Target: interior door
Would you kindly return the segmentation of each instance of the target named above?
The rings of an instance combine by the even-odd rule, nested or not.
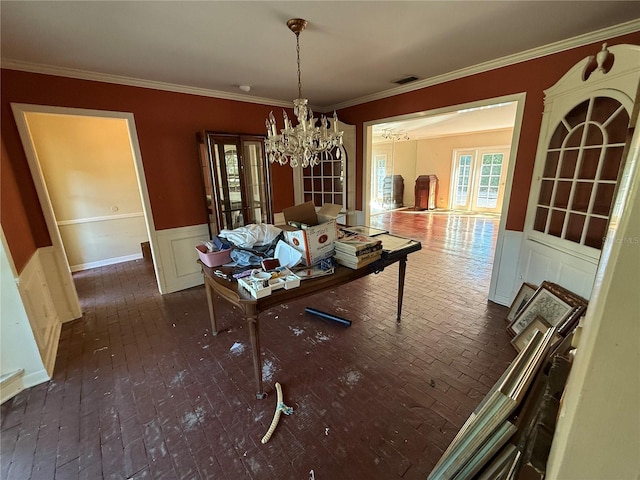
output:
[[[616,192],[625,159],[625,144],[630,133],[629,126],[640,78],[639,61],[640,47],[628,45],[618,45],[598,53],[598,65],[594,65],[594,57],[588,57],[577,64],[554,85],[545,91],[545,107],[529,198],[518,268],[518,280],[536,284],[546,280],[558,283],[585,298],[590,298],[603,244],[606,240],[610,212],[616,201]]]

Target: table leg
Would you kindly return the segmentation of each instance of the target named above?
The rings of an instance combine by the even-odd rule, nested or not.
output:
[[[399,264],[398,289],[397,310],[397,322],[401,322],[401,317],[403,297],[404,287],[406,268],[406,257],[400,259]]]
[[[204,278],[205,288],[207,301],[208,305],[211,324],[212,330],[212,335],[217,337],[218,332],[216,323],[215,312],[213,301],[213,291],[205,274]]]
[[[261,356],[259,318],[257,314],[253,314],[246,317],[248,323],[250,336],[250,340],[252,351],[254,370],[254,374],[256,382],[256,395],[257,399],[262,399],[266,397],[266,395],[263,391],[262,374],[262,365]]]

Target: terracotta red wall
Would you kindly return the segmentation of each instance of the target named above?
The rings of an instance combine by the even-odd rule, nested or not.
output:
[[[341,110],[339,114],[341,121],[357,126],[357,159],[356,182],[358,190],[356,196],[357,200],[356,209],[362,209],[362,186],[363,164],[362,159],[363,123],[379,119],[434,109],[512,94],[526,92],[526,99],[506,225],[509,230],[522,231],[524,223],[528,198],[542,117],[544,91],[555,83],[574,65],[585,57],[596,54],[600,49],[603,41],[594,44],[464,78],[400,95],[363,104]],[[606,41],[609,46],[624,43],[640,45],[640,32],[638,32]]]
[[[4,178],[5,165],[17,188],[17,192],[7,189],[3,178],[1,204],[2,223],[13,258],[19,272],[36,248],[51,244],[10,105],[12,102],[101,110],[130,112],[134,114],[155,227],[159,230],[206,223],[203,206],[196,133],[204,129],[230,133],[263,134],[265,129],[264,123],[269,111],[281,109],[263,105],[134,87],[30,73],[3,69],[1,73],[1,129],[3,146],[2,165]],[[271,168],[274,211],[278,212],[293,204],[292,178],[291,169],[276,165]],[[29,212],[25,220],[18,221],[20,211]],[[21,207],[13,212],[14,205]]]
[[[0,217],[7,242],[10,248],[14,263],[19,272],[35,251],[39,241],[43,246],[51,244],[49,238],[39,205],[34,206],[30,209],[26,207],[21,197],[19,185],[5,146],[4,139],[1,143],[0,168]],[[32,232],[31,222],[33,222],[35,230],[45,234],[45,237],[37,239]],[[30,210],[34,211],[33,215],[27,214]]]

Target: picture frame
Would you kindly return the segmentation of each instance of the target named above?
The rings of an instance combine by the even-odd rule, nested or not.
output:
[[[556,326],[563,323],[570,316],[573,311],[575,306],[569,303],[552,291],[543,283],[536,291],[531,298],[508,326],[507,330],[514,337],[521,333],[538,315],[545,319],[551,326]]]
[[[538,287],[530,283],[523,282],[512,303],[510,307],[507,315],[505,320],[509,323],[513,321],[515,317],[522,309],[531,298],[534,294]]]
[[[510,426],[508,419],[523,400],[525,394],[546,357],[554,330],[549,328],[545,333],[535,330],[531,339],[517,356],[483,399],[458,432],[429,475],[427,480],[453,480],[470,477],[462,474],[468,471],[474,473],[480,471],[493,455],[515,433],[515,427]]]
[[[579,305],[581,306],[574,307],[574,309],[567,319],[564,320],[562,324],[558,326],[558,333],[565,336],[574,330],[578,325],[580,320],[585,314],[586,309],[586,305]]]
[[[506,444],[499,452],[486,469],[482,471],[480,476],[477,477],[477,480],[486,480],[507,479],[510,471],[514,470],[521,456],[521,452],[517,447],[512,444]]]
[[[553,326],[542,317],[538,315],[517,335],[511,340],[511,343],[518,352],[522,351],[533,337],[538,331],[544,334]],[[556,332],[551,342],[553,344],[562,338]]]

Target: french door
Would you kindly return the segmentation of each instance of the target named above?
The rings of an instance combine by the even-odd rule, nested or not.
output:
[[[455,151],[455,156],[451,181],[451,197],[450,201],[451,209],[457,210],[476,211],[500,213],[504,191],[504,180],[507,170],[507,164],[509,156],[509,147],[500,147],[498,148],[491,148],[460,150]]]

